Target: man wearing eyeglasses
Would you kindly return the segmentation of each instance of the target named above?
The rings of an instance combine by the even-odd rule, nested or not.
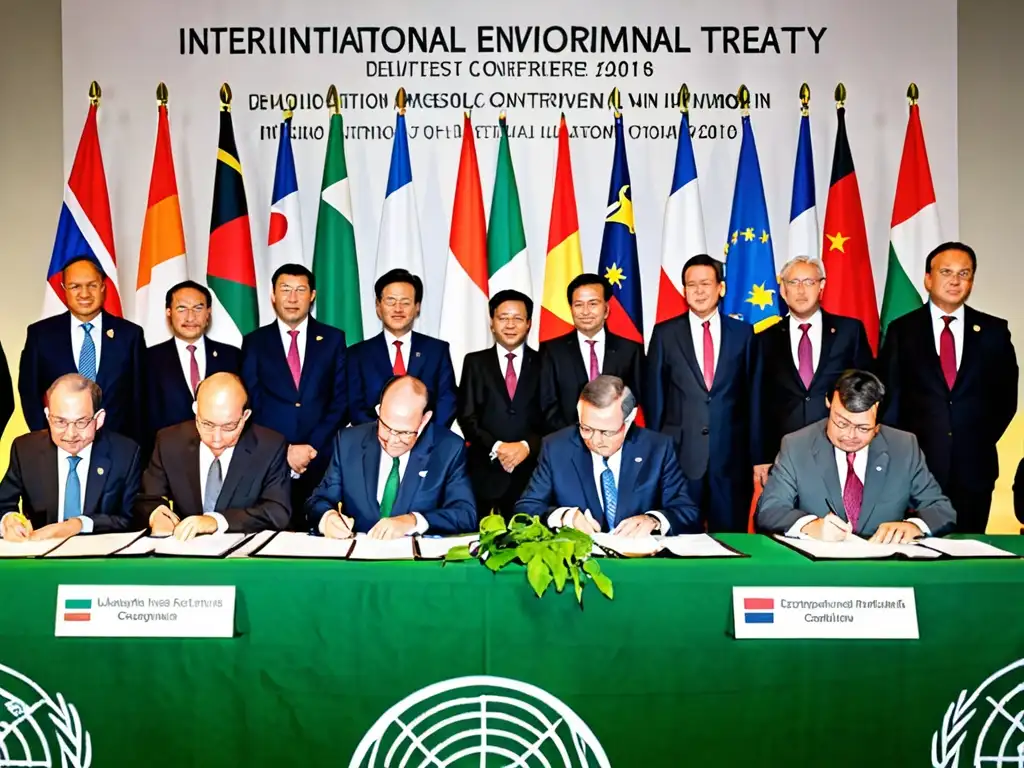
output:
[[[656,534],[671,535],[698,532],[700,524],[700,512],[687,493],[686,481],[677,459],[671,437],[635,425],[636,398],[620,377],[601,375],[584,386],[577,406],[578,424],[549,435],[544,441],[538,465],[514,510],[519,513],[538,516],[552,528],[571,527],[589,533],[606,532],[629,537]]]
[[[452,534],[473,532],[478,528],[472,488],[466,470],[466,454],[463,439],[441,425],[433,425],[426,384],[409,375],[393,379],[383,390],[375,421],[344,429],[336,436],[331,462],[325,477],[305,506],[311,527],[329,538],[348,538],[359,532],[376,539],[393,539],[412,534]]]
[[[878,423],[878,410],[886,391],[880,380],[870,372],[854,370],[844,372],[836,382],[828,404],[829,416],[785,437],[758,503],[756,518],[758,530],[836,542],[852,536],[868,537],[876,543],[905,543],[924,536],[939,536],[951,532],[958,515],[930,471],[915,435]]]
[[[140,440],[144,438],[143,396],[144,390],[143,367],[145,344],[142,328],[105,310],[107,276],[93,257],[85,256],[68,261],[61,274],[60,286],[69,310],[28,325],[25,346],[21,356],[18,387],[28,429],[36,431],[46,428],[44,393],[52,382],[62,375],[75,372],[97,383],[101,389],[107,429]]]
[[[252,413],[247,407],[247,393],[241,380],[234,373],[218,372],[204,379],[197,391],[193,420],[169,427],[158,433],[152,457],[143,475],[141,491],[134,506],[135,518],[139,525],[150,528],[153,536],[174,536],[182,541],[198,535],[231,532],[249,533],[267,530],[284,530],[288,525],[291,514],[290,483],[286,440],[279,433],[248,422]]]
[[[416,377],[426,385],[434,424],[449,429],[456,419],[457,403],[456,383],[449,343],[414,331],[413,326],[419,315],[423,296],[422,278],[403,269],[393,269],[381,276],[375,283],[376,314],[384,326],[382,332],[357,344],[350,349],[349,388],[351,399],[351,420],[354,425],[375,421],[377,417],[375,410],[382,388],[392,377],[408,375]]]
[[[957,511],[957,532],[985,533],[992,496],[999,469],[996,445],[1016,412],[1019,371],[1007,321],[966,306],[976,277],[977,259],[973,248],[962,243],[950,242],[936,247],[925,259],[924,285],[929,301],[890,322],[884,333],[878,368],[889,392],[883,414],[884,422],[916,434],[930,468]],[[886,307],[898,308],[900,295],[886,296]],[[914,293],[907,304],[916,304]]]
[[[0,485],[0,536],[10,542],[68,537],[81,533],[101,533],[128,530],[132,524],[131,508],[139,488],[141,469],[140,449],[135,442],[104,427],[107,413],[101,408],[102,392],[95,382],[78,374],[67,374],[58,378],[45,393],[49,405],[43,410],[49,431],[39,430],[16,438],[12,444],[9,468]]]
[[[754,459],[756,480],[764,485],[771,464],[778,452],[783,436],[824,418],[827,414],[828,396],[837,378],[847,369],[869,370],[873,364],[873,356],[863,324],[860,320],[832,314],[820,308],[820,297],[827,284],[820,259],[799,255],[785,264],[780,273],[780,292],[790,311],[780,322],[754,336],[760,371],[760,395],[761,432]]]

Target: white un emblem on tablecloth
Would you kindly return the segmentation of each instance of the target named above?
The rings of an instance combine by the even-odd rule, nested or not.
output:
[[[0,768],[88,768],[91,764],[91,742],[74,706],[67,702],[59,692],[54,699],[33,681],[13,669],[0,665]]]

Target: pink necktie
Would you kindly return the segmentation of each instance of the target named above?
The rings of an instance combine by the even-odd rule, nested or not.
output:
[[[198,363],[195,354],[196,347],[190,343],[186,348],[190,353],[191,357],[190,364],[190,385],[194,397],[200,380]]]
[[[586,343],[590,345],[589,379],[591,382],[600,375],[598,360],[595,347],[597,342],[594,340],[586,340]]]
[[[396,376],[406,376],[406,368],[401,349],[403,342],[397,340],[392,343],[395,346],[396,352],[393,368],[393,374]]]
[[[287,356],[287,361],[296,389],[298,390],[300,381],[301,369],[299,353],[297,343],[298,330],[291,330],[287,332],[291,337],[291,341]]]
[[[946,325],[940,334],[940,365],[949,390],[953,389],[957,374],[955,340],[949,324],[957,318],[947,315],[942,318]]]
[[[515,356],[512,352],[505,355],[508,361],[505,376],[505,381],[507,390],[510,400],[514,399],[517,383],[517,379],[514,368],[513,363]]]
[[[847,453],[847,462],[848,468],[845,486],[843,490],[843,501],[848,521],[851,525],[854,532],[856,532],[862,505],[863,493],[863,483],[855,473],[854,468],[855,453]]]
[[[715,370],[714,348],[713,341],[710,329],[710,321],[703,321],[703,347],[704,381],[707,389],[709,393],[713,386]]]
[[[798,369],[799,375],[806,389],[810,389],[811,383],[814,375],[812,353],[812,347],[808,332],[811,326],[807,323],[801,323],[798,328],[802,331],[802,336],[798,343]]]

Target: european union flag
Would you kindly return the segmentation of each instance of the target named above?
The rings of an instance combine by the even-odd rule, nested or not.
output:
[[[756,333],[780,321],[782,313],[774,262],[773,248],[766,202],[755,141],[750,122],[750,117],[745,115],[742,119],[742,139],[728,237],[725,247],[725,272],[726,292],[723,302],[723,312],[753,325]]]

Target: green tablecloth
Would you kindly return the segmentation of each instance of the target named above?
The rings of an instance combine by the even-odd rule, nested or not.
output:
[[[735,535],[720,538],[751,558],[707,561],[651,560],[605,561],[604,570],[614,579],[615,599],[608,602],[589,586],[582,612],[568,592],[535,599],[519,567],[494,576],[478,564],[239,560],[0,561],[0,661],[74,703],[92,737],[94,766],[346,766],[357,743],[381,714],[411,692],[451,677],[481,674],[509,677],[539,686],[565,702],[591,727],[614,766],[929,766],[932,735],[962,688],[971,692],[993,672],[1024,656],[1024,561],[812,562],[764,537]],[[729,636],[732,586],[914,586],[922,638],[918,641],[736,641]],[[75,639],[53,637],[57,584],[237,584],[237,636],[231,640]],[[1024,554],[1024,538],[988,537],[996,545]]]

